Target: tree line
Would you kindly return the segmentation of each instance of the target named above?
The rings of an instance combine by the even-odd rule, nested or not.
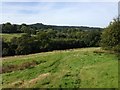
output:
[[[38,28],[41,30],[38,30],[33,27],[31,27],[25,24],[20,25],[22,26],[17,27],[16,32],[19,32],[26,33],[21,36],[22,37],[17,38],[17,37],[12,38],[10,42],[4,42],[6,41],[2,40],[2,56],[19,55],[24,55],[32,53],[43,52],[55,50],[60,50],[76,48],[88,47],[92,47],[99,46],[99,45],[101,30],[98,29],[94,30],[82,30],[78,28],[65,28],[67,27],[60,29],[62,30],[58,29],[49,28],[51,27],[45,29],[41,28]],[[11,26],[13,25],[9,23],[7,23],[3,26],[5,26],[3,29],[4,33],[7,32],[12,33],[13,33],[13,31],[11,32],[11,31],[14,26],[15,25]],[[7,24],[12,25],[8,27],[5,25],[9,25]],[[31,33],[32,29],[34,32]],[[9,29],[4,29],[7,27]]]
[[[45,27],[44,25],[40,24],[41,26],[41,28],[38,24],[37,27],[34,25],[31,26],[29,25],[24,24],[20,25],[13,25],[9,23],[4,24],[2,29],[4,33],[19,33],[17,32],[26,33],[20,37],[16,37],[12,38],[10,42],[4,42],[6,41],[2,40],[2,56],[20,55],[24,55],[34,53],[44,52],[48,51],[57,50],[61,50],[77,48],[88,47],[97,47],[101,46],[104,49],[114,50],[115,51],[120,52],[120,21],[117,19],[114,20],[114,21],[110,23],[110,25],[103,30],[99,28],[94,28],[92,31],[92,28],[87,28],[82,29],[77,27],[63,27],[49,26]]]

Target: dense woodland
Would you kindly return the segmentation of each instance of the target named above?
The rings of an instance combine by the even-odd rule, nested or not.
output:
[[[66,26],[59,26],[45,25],[41,23],[40,23],[29,25],[24,24],[20,25],[8,23],[2,24],[2,33],[6,33],[10,34],[17,33],[25,33],[20,37],[16,37],[12,38],[10,42],[3,41],[5,40],[3,38],[2,43],[2,56],[20,55],[24,55],[34,53],[50,51],[55,50],[61,50],[77,48],[88,47],[97,47],[101,46],[105,49],[110,49],[115,51],[120,52],[120,23],[119,19],[116,19],[112,22],[111,22],[109,26],[104,29],[103,28],[87,27]]]

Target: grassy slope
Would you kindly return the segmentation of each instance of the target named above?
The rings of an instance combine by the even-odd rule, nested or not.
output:
[[[0,37],[1,35],[3,39],[8,42],[14,37],[19,37],[25,33],[21,33],[9,34],[2,34],[4,33],[0,34]]]
[[[3,58],[3,67],[7,67],[9,65],[16,65],[16,70],[18,66],[24,66],[25,63],[33,62],[37,62],[38,63],[31,67],[28,67],[21,69],[23,70],[18,70],[2,74],[3,78],[3,87],[30,87],[39,88],[37,87],[45,88],[50,87],[54,88],[65,87],[73,88],[77,87],[84,88],[113,88],[118,87],[118,62],[117,58],[114,54],[110,54],[103,51],[100,48],[84,48],[80,49],[75,49],[69,50],[57,51],[42,53],[34,54],[23,56],[9,57]],[[98,53],[101,52],[102,51],[102,53]]]

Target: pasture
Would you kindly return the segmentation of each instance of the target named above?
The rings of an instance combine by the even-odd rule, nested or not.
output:
[[[16,56],[6,57],[2,58],[2,66],[3,72],[4,73],[0,74],[2,77],[2,82],[3,88],[51,88],[117,88],[118,86],[118,59],[115,54],[106,51],[101,49],[102,48],[83,48],[79,49],[61,50],[56,51],[39,53],[35,54]]]

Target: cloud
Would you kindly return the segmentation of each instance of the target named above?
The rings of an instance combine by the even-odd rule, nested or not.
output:
[[[103,27],[107,26],[112,19],[117,16],[117,3],[112,3],[108,2],[104,3],[92,2],[78,2],[80,3],[72,2],[71,3],[65,2],[49,2],[29,3],[31,2],[27,3],[28,2],[21,3],[15,2],[17,3],[3,3],[3,14],[2,12],[3,17],[2,22],[6,22],[8,21],[14,23],[20,23],[18,24],[24,23],[33,24],[31,23],[36,23],[40,22],[46,24],[63,25],[77,25],[82,26],[80,25],[91,26],[98,26]],[[32,7],[31,5],[32,3]]]
[[[33,13],[39,12],[44,10],[48,10],[55,4],[53,3],[43,3],[29,2],[8,2],[10,3],[6,2],[2,4],[3,14],[5,13],[6,14],[13,13],[24,14],[25,12],[25,15],[28,11],[28,14]]]

